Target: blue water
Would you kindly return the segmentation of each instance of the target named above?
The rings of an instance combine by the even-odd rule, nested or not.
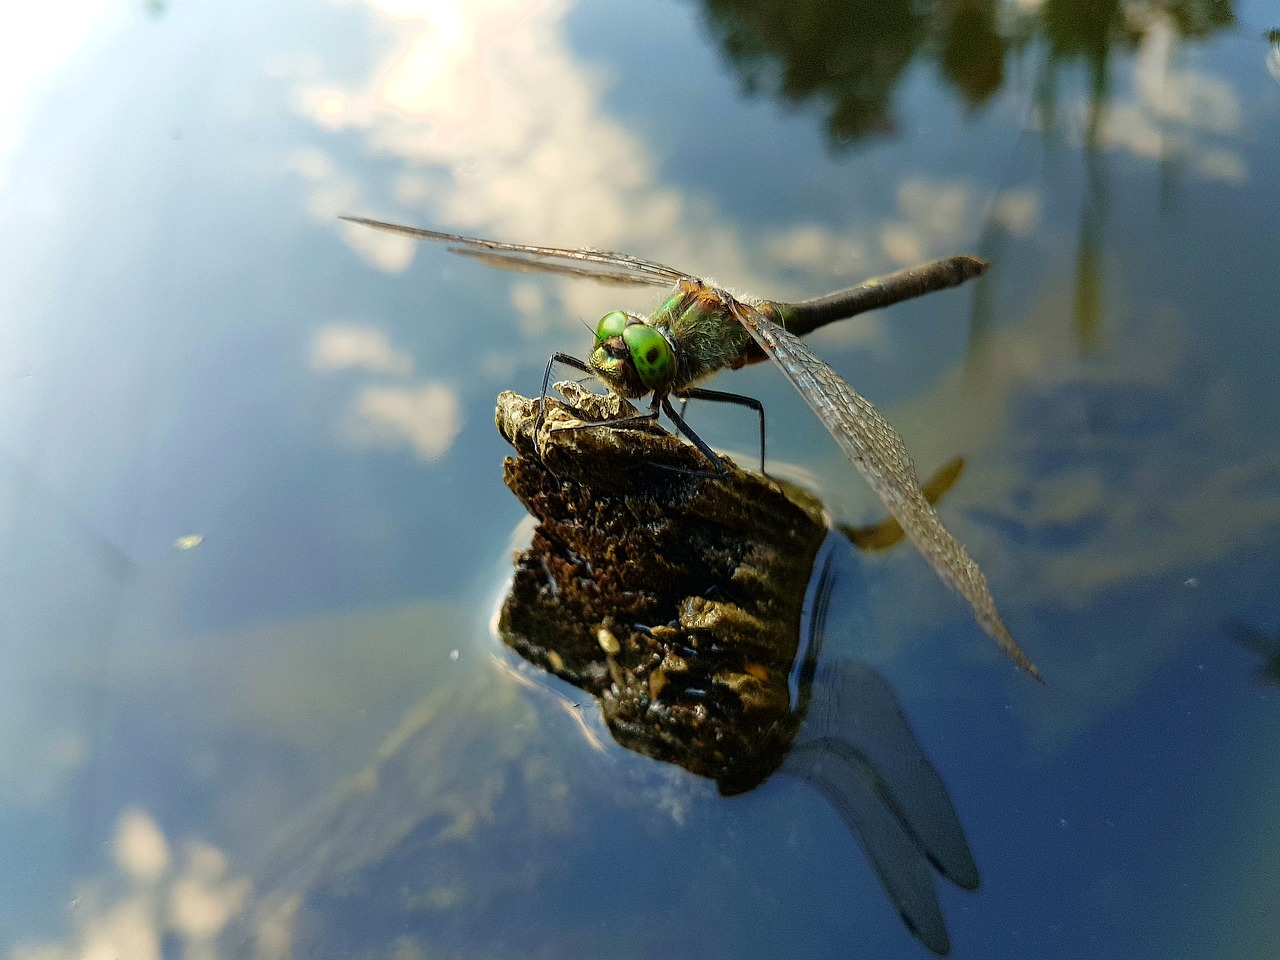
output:
[[[812,296],[918,260],[976,250],[994,261],[982,284],[895,308],[815,335],[812,345],[900,428],[924,474],[956,455],[968,464],[941,513],[982,565],[1013,632],[1049,681],[1041,688],[1014,670],[909,549],[867,558],[856,615],[831,643],[881,670],[950,791],[983,878],[976,893],[940,892],[955,957],[1273,957],[1279,949],[1280,821],[1275,812],[1280,691],[1259,674],[1266,657],[1231,641],[1227,617],[1280,642],[1280,440],[1274,247],[1280,216],[1280,55],[1266,41],[1274,7],[1207,4],[1120,4],[1102,40],[1072,4],[1002,4],[1003,72],[982,103],[966,103],[944,54],[948,8],[925,9],[909,43],[899,21],[825,24],[792,2],[792,36],[763,4],[544,2],[194,5],[174,2],[28,11],[0,82],[0,646],[0,949],[16,958],[44,943],[55,955],[175,956],[194,943],[233,956],[218,934],[265,890],[277,843],[319,847],[305,826],[432,696],[436,718],[416,735],[423,764],[369,792],[379,813],[341,849],[380,850],[377,829],[416,823],[423,859],[375,859],[351,876],[440,875],[423,906],[440,951],[455,955],[926,956],[903,928],[838,818],[812,793],[781,778],[727,802],[709,784],[616,747],[587,709],[579,726],[561,688],[516,683],[490,627],[523,510],[502,484],[503,442],[490,425],[498,391],[536,392],[549,353],[584,349],[587,323],[616,302],[642,310],[647,296],[492,270],[437,250],[377,246],[335,219],[347,212],[511,240],[626,250],[765,296]],[[873,499],[783,380],[764,365],[715,380],[766,402],[778,472],[802,471],[840,519],[875,520]],[[697,430],[719,449],[751,451],[753,420],[699,405]],[[884,122],[854,137],[836,123],[850,90],[874,101]],[[384,907],[339,884],[311,907],[376,920]],[[383,942],[354,925],[335,956]],[[992,61],[964,44],[974,90]],[[1184,7],[1209,24],[1187,34]]]

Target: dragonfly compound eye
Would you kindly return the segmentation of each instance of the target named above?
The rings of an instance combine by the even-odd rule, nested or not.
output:
[[[662,334],[655,328],[642,324],[630,324],[623,329],[622,336],[630,351],[631,360],[642,383],[650,389],[660,389],[673,381],[675,377],[675,359],[670,345]]]
[[[595,332],[596,342],[602,343],[611,337],[622,335],[628,321],[628,315],[622,311],[613,311],[603,316],[599,322]]]

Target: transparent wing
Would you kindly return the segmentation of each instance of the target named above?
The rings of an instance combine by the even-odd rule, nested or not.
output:
[[[950,944],[928,861],[888,796],[882,779],[864,758],[845,744],[841,753],[832,752],[823,740],[796,745],[785,759],[780,771],[806,782],[825,798],[861,845],[875,873],[907,928],[937,955],[947,955]]]
[[[812,690],[811,708],[794,742],[804,745],[816,744],[836,758],[848,759],[851,752],[861,758],[879,778],[882,798],[887,800],[931,864],[943,875],[963,889],[976,889],[980,880],[958,816],[941,777],[920,746],[889,684],[870,666],[850,657],[825,661],[818,669]]]
[[[1000,616],[983,574],[961,545],[946,528],[922,492],[913,464],[901,438],[864,397],[858,394],[834,370],[805,347],[799,339],[764,317],[757,309],[724,294],[736,318],[786,375],[904,530],[908,539],[915,545],[941,578],[968,602],[977,620],[1016,664],[1039,680],[1041,675],[1013,639]]]
[[[476,258],[494,268],[521,271],[539,271],[588,278],[607,283],[669,287],[684,279],[695,279],[680,271],[662,264],[619,253],[581,249],[551,248],[508,243],[427,230],[364,218],[343,216],[345,221],[400,235],[445,243],[451,252]]]

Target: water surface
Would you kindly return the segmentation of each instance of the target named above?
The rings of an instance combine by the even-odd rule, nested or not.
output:
[[[342,225],[345,212],[518,241],[627,250],[775,299],[815,295],[919,260],[972,250],[994,261],[982,283],[820,331],[813,346],[900,428],[924,474],[957,455],[969,465],[941,512],[984,568],[1012,630],[1049,681],[1042,689],[1012,668],[910,550],[868,558],[858,614],[832,643],[884,673],[952,794],[983,877],[978,892],[941,894],[956,957],[1270,957],[1279,949],[1280,820],[1275,813],[1280,694],[1266,672],[1266,643],[1242,644],[1227,620],[1280,643],[1280,443],[1274,250],[1280,208],[1280,62],[1268,3],[862,3],[834,20],[821,3],[408,2],[225,4],[84,2],[15,16],[0,91],[0,634],[0,947],[16,958],[82,956],[108,943],[123,956],[230,955],[214,938],[268,877],[278,843],[318,843],[302,826],[399,731],[433,730],[413,801],[453,859],[438,883],[439,949],[456,956],[920,956],[837,818],[813,795],[782,779],[730,801],[681,771],[595,743],[552,691],[513,680],[489,627],[524,511],[503,486],[492,402],[501,389],[534,392],[551,351],[579,351],[605,308],[652,306],[646,295],[507,273]],[[762,365],[715,380],[767,404],[772,465],[809,482],[841,520],[875,520],[872,497],[782,378]],[[751,452],[754,422],[739,412],[697,408],[697,430],[719,449]]]

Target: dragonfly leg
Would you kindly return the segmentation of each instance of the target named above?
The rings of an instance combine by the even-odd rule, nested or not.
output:
[[[711,463],[716,475],[724,475],[728,470],[719,456],[694,432],[677,412],[666,395],[659,398],[655,397],[655,412],[659,404],[680,433],[684,434]]]
[[[598,421],[587,421],[571,424],[557,425],[556,430],[570,431],[591,428],[614,428],[636,423],[657,421],[660,411],[660,402],[669,405],[663,397],[662,400],[655,399],[649,412],[637,414],[618,419]],[[714,469],[710,471],[688,469],[668,464],[652,463],[657,468],[683,474],[697,476],[720,476],[728,472],[720,459],[695,435],[681,421],[673,417],[673,421],[687,434],[701,452],[712,461]],[[675,411],[669,409],[665,411],[670,415]]]
[[[557,424],[552,430],[557,431],[572,431],[590,428],[611,428],[636,423],[656,420],[659,414],[656,408],[647,413],[641,413],[617,419],[594,421],[588,421],[566,424]]]
[[[611,427],[656,420],[660,411],[667,413],[679,432],[685,435],[711,463],[714,475],[722,475],[728,471],[721,460],[701,438],[697,436],[677,412],[666,395],[654,397],[649,412],[612,420],[583,422],[577,424],[560,426],[559,429],[574,430],[595,427]],[[568,366],[594,376],[595,372],[587,363],[571,355],[557,352],[550,357],[545,369],[540,396],[539,415],[535,427],[535,433],[541,428],[553,371],[556,364]],[[730,402],[753,407],[760,414],[762,467],[763,473],[764,426],[762,404],[752,398],[722,392],[694,388],[685,392],[685,397]]]
[[[729,403],[750,408],[756,411],[759,419],[760,441],[760,473],[765,474],[765,416],[762,403],[754,398],[728,392],[692,387],[682,391],[680,397],[682,401],[681,414],[683,415],[685,408],[683,404],[692,399]]]
[[[545,413],[547,396],[550,386],[553,369],[557,363],[576,369],[594,376],[594,371],[583,361],[568,354],[557,352],[550,357],[545,368],[540,396],[539,411],[535,426],[535,436],[541,428]]]

